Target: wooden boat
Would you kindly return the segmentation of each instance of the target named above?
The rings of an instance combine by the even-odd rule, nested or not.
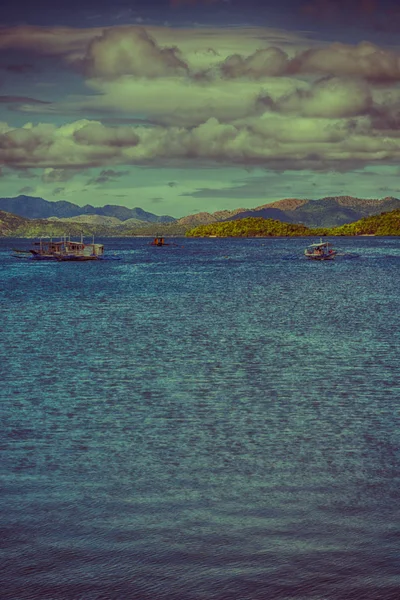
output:
[[[157,247],[168,245],[170,244],[166,243],[164,237],[155,237],[153,241],[152,241],[150,245],[155,246],[159,246]]]
[[[104,258],[104,245],[95,243],[93,238],[92,243],[85,243],[82,236],[80,241],[72,241],[69,237],[65,236],[58,241],[53,241],[51,237],[49,240],[41,238],[39,241],[33,243],[33,247],[28,251],[21,251],[14,249],[15,254],[13,256],[17,258],[27,258],[28,256],[33,260],[60,261],[81,261],[98,260]]]
[[[320,241],[321,242],[312,244],[307,248],[304,253],[306,258],[314,260],[333,260],[337,253],[330,242],[323,242],[321,238]]]

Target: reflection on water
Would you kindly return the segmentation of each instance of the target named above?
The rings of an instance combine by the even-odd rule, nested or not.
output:
[[[124,260],[101,263],[31,263],[10,258],[9,248],[23,243],[0,240],[1,359],[3,516],[2,521],[2,597],[8,600],[38,599],[239,600],[394,600],[400,597],[399,439],[400,243],[397,239],[343,238],[335,246],[358,259],[316,263],[303,259],[304,239],[239,240],[177,240],[177,246],[154,248],[144,239],[104,240],[106,250],[120,254]]]

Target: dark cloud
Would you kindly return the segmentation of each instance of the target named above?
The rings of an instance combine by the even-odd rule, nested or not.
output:
[[[33,193],[35,188],[34,188],[30,186],[25,186],[18,190],[18,193],[23,194],[29,193]]]
[[[25,63],[23,64],[14,64],[4,65],[0,66],[0,68],[12,73],[19,74],[25,74],[30,72],[34,70],[35,69],[34,65]]]
[[[63,192],[65,191],[65,187],[59,187],[55,188],[52,192],[53,195],[58,195]]]
[[[400,81],[400,56],[398,52],[379,47],[369,42],[364,41],[356,45],[337,43],[330,44],[329,46],[309,49],[298,54],[288,65],[288,74],[325,74],[333,76],[350,77],[357,77],[378,83],[385,83]]]
[[[97,185],[106,183],[111,181],[115,181],[118,178],[127,175],[130,171],[116,171],[112,169],[101,170],[100,175],[95,178],[90,179],[85,185]]]
[[[16,65],[8,65],[4,68],[11,73],[15,73],[18,75],[23,75],[26,73],[30,73],[30,72],[35,70],[35,66],[27,63],[22,63],[24,64]]]
[[[65,182],[69,181],[75,177],[75,175],[81,170],[75,169],[77,168],[71,169],[59,169],[56,168],[52,169],[46,169],[41,178],[44,183],[58,183]]]
[[[0,96],[0,103],[6,103],[10,104],[17,103],[44,104],[51,104],[51,102],[22,96]]]
[[[106,170],[102,170],[100,174],[101,176],[111,178],[116,178],[124,176],[128,174],[128,171],[116,171],[112,169],[108,169]]]
[[[365,27],[371,30],[380,31],[393,32],[398,31],[400,24],[400,8],[397,0],[307,0],[300,5],[300,13],[311,21],[333,25],[341,25],[347,27],[352,26]]]

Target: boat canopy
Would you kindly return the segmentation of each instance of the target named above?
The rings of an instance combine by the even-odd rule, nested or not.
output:
[[[321,243],[317,243],[311,244],[309,245],[310,249],[311,247],[315,248],[322,247],[326,247],[332,245],[330,242],[319,242]]]

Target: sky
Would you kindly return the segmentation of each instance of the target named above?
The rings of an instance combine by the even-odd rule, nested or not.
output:
[[[54,1],[3,0],[0,10],[0,197],[37,196],[51,201],[66,200],[82,206],[116,204],[177,218],[195,213],[240,208],[252,208],[285,198],[316,198],[345,195],[367,198],[400,197],[400,3],[394,0],[170,0],[70,0],[59,9]]]

